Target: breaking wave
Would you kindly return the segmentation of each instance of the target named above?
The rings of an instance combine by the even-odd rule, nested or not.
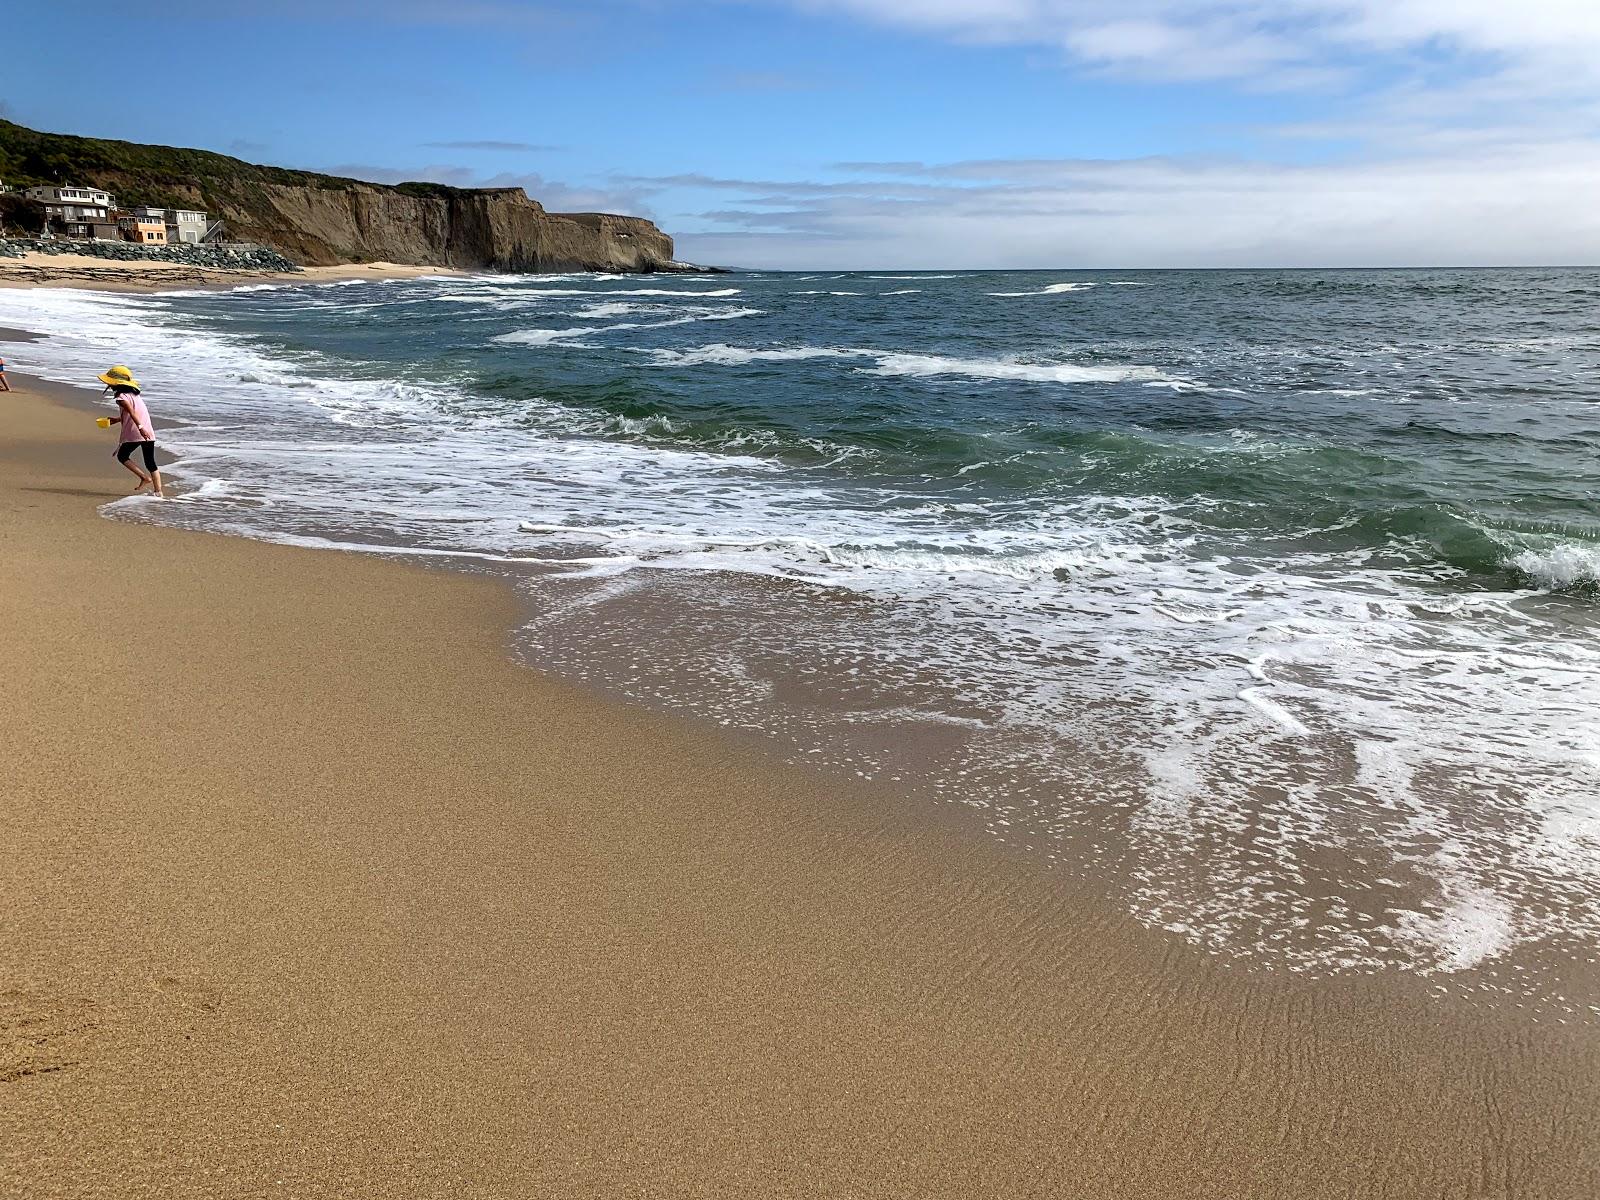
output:
[[[1031,363],[992,359],[969,359],[859,348],[813,347],[750,348],[717,343],[685,350],[644,350],[657,365],[684,366],[712,365],[736,367],[755,363],[796,362],[821,359],[856,360],[872,364],[858,368],[866,373],[885,376],[920,377],[955,376],[979,379],[1066,384],[1082,383],[1161,382],[1169,379],[1154,367],[1135,365],[1081,365],[1066,363]]]
[[[808,760],[893,781],[978,812],[996,835],[1093,878],[1144,921],[1218,954],[1310,973],[1405,969],[1492,986],[1537,986],[1529,955],[1582,953],[1600,933],[1600,538],[1592,447],[1600,349],[1574,305],[1573,273],[1169,273],[1160,276],[1160,305],[1110,279],[1091,304],[992,306],[986,300],[1085,291],[1035,276],[907,274],[905,287],[879,292],[856,275],[818,280],[873,295],[864,303],[793,303],[795,276],[743,277],[716,289],[596,277],[476,277],[149,297],[0,291],[0,323],[50,335],[16,349],[17,366],[84,380],[113,359],[136,365],[178,461],[170,505],[116,503],[111,514],[313,545],[374,548],[516,566],[535,613],[519,636],[541,664],[774,738]]]
[[[1065,282],[1049,285],[1041,289],[1022,291],[1010,291],[988,292],[989,296],[1009,298],[1042,295],[1056,295],[1092,289],[1098,285],[1094,283],[1082,282]]]

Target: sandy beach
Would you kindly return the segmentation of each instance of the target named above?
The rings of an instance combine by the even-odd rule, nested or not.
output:
[[[798,771],[712,729],[612,703],[507,661],[517,601],[500,583],[386,561],[144,526],[98,512],[130,483],[94,422],[94,394],[13,376],[0,454],[0,631],[8,744],[0,907],[0,1193],[7,1196],[896,1197],[1491,1198],[1576,1199],[1600,1194],[1600,1048],[1592,1027],[1432,994],[1428,979],[1398,974],[1329,981],[1227,967],[1111,908],[1087,885],[996,845],[961,813],[915,806],[890,791]]]
[[[27,253],[18,258],[0,257],[0,287],[92,287],[105,290],[154,291],[177,287],[216,286],[222,287],[261,282],[313,283],[355,279],[399,279],[462,273],[446,268],[378,262],[305,268],[299,273],[213,269],[160,260],[136,261],[113,260],[90,255]]]

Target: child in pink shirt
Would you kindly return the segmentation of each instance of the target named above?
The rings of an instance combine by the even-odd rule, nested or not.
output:
[[[148,485],[152,485],[155,496],[164,496],[159,470],[156,465],[154,432],[148,410],[141,396],[139,385],[126,366],[116,365],[98,377],[117,401],[120,414],[119,444],[114,456],[141,480],[134,490],[136,494]],[[129,460],[135,450],[141,450],[145,471]]]

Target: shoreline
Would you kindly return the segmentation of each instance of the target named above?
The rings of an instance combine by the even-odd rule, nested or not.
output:
[[[1088,887],[988,843],[965,813],[926,811],[883,789],[811,775],[696,723],[621,705],[508,661],[517,601],[500,583],[407,565],[99,518],[123,481],[86,416],[89,392],[20,377],[4,459],[6,648],[23,723],[8,814],[16,872],[0,889],[8,913],[0,1158],[38,1194],[256,1194],[282,1179],[321,1192],[482,1194],[1278,1196],[1590,1195],[1597,1054],[1591,1032],[1429,997],[1425,980],[1388,977],[1314,981],[1227,968],[1105,906]],[[96,729],[119,710],[136,720],[140,770]],[[132,621],[138,644],[104,633],[107,613]]]
[[[350,280],[410,279],[426,276],[464,275],[471,273],[449,267],[415,266],[384,262],[308,267],[293,273],[284,272],[213,269],[157,260],[119,260],[68,254],[55,255],[30,252],[19,258],[0,258],[0,287],[84,288],[111,291],[156,292],[173,288],[212,287],[222,289],[255,283],[312,284]]]

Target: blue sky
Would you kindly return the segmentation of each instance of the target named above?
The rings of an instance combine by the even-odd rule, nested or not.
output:
[[[985,0],[591,0],[581,4],[485,0],[168,1],[142,23],[123,4],[87,3],[21,6],[10,15],[0,100],[10,118],[46,129],[218,149],[249,159],[387,180],[426,178],[465,185],[520,183],[553,210],[603,208],[647,214],[676,236],[682,257],[741,265],[796,267],[1015,267],[1600,262],[1600,4],[1592,0]],[[125,69],[109,84],[83,71],[87,29],[115,29]]]

